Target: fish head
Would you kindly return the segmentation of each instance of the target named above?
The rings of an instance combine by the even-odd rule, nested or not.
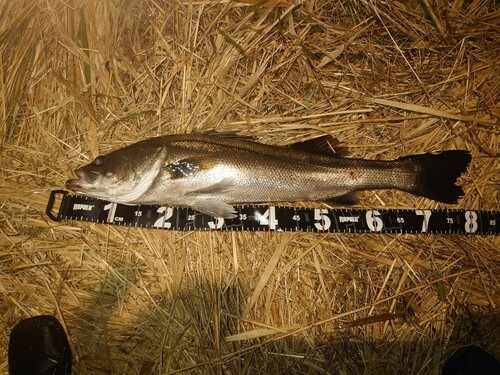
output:
[[[76,193],[120,203],[127,203],[135,201],[143,195],[151,185],[160,170],[165,158],[165,150],[161,147],[149,147],[145,145],[138,145],[141,147],[126,147],[96,158],[90,163],[74,171],[77,178],[66,181],[66,188]]]

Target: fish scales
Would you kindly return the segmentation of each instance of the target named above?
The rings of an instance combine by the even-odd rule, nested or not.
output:
[[[412,155],[393,160],[371,160],[341,157],[328,147],[339,143],[328,135],[309,142],[300,142],[289,147],[268,145],[243,139],[201,134],[197,135],[175,135],[158,137],[136,143],[97,158],[91,163],[74,172],[80,178],[68,180],[65,187],[76,192],[120,203],[131,204],[156,204],[189,206],[202,212],[221,217],[232,217],[236,214],[232,205],[240,203],[316,201],[337,201],[343,203],[353,203],[352,193],[363,190],[394,188],[448,203],[454,203],[464,192],[455,183],[457,177],[465,170],[471,159],[468,151],[454,150],[433,154]],[[319,149],[307,149],[313,144]]]

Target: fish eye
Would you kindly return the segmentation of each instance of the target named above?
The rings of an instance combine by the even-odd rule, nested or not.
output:
[[[103,156],[99,156],[91,163],[96,166],[101,166],[104,162],[104,158]]]

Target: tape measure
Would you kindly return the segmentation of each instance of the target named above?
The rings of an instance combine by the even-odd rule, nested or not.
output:
[[[304,208],[267,205],[246,205],[236,206],[237,217],[233,219],[215,218],[185,207],[169,207],[157,205],[144,205],[132,206],[114,203],[79,195],[70,195],[65,190],[56,190],[51,192],[46,212],[53,221],[68,220],[75,220],[124,226],[186,231],[202,230],[209,231],[289,231],[312,232],[369,233],[409,233],[497,235],[500,231],[500,211],[461,210],[455,209],[356,209]],[[57,201],[59,205],[57,214],[52,213]]]

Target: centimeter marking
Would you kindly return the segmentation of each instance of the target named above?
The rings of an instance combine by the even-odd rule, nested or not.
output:
[[[52,191],[46,210],[47,215],[53,220],[74,220],[137,227],[185,231],[202,230],[211,231],[293,231],[316,232],[371,233],[408,233],[496,235],[500,233],[500,211],[461,210],[455,209],[427,209],[421,210],[399,209],[350,209],[305,208],[259,205],[244,205],[235,207],[238,216],[233,219],[215,218],[185,207],[170,207],[155,205],[146,205],[134,206],[112,203],[94,198],[77,195],[70,195],[65,190]],[[62,198],[56,215],[53,214],[54,205],[57,198]]]

